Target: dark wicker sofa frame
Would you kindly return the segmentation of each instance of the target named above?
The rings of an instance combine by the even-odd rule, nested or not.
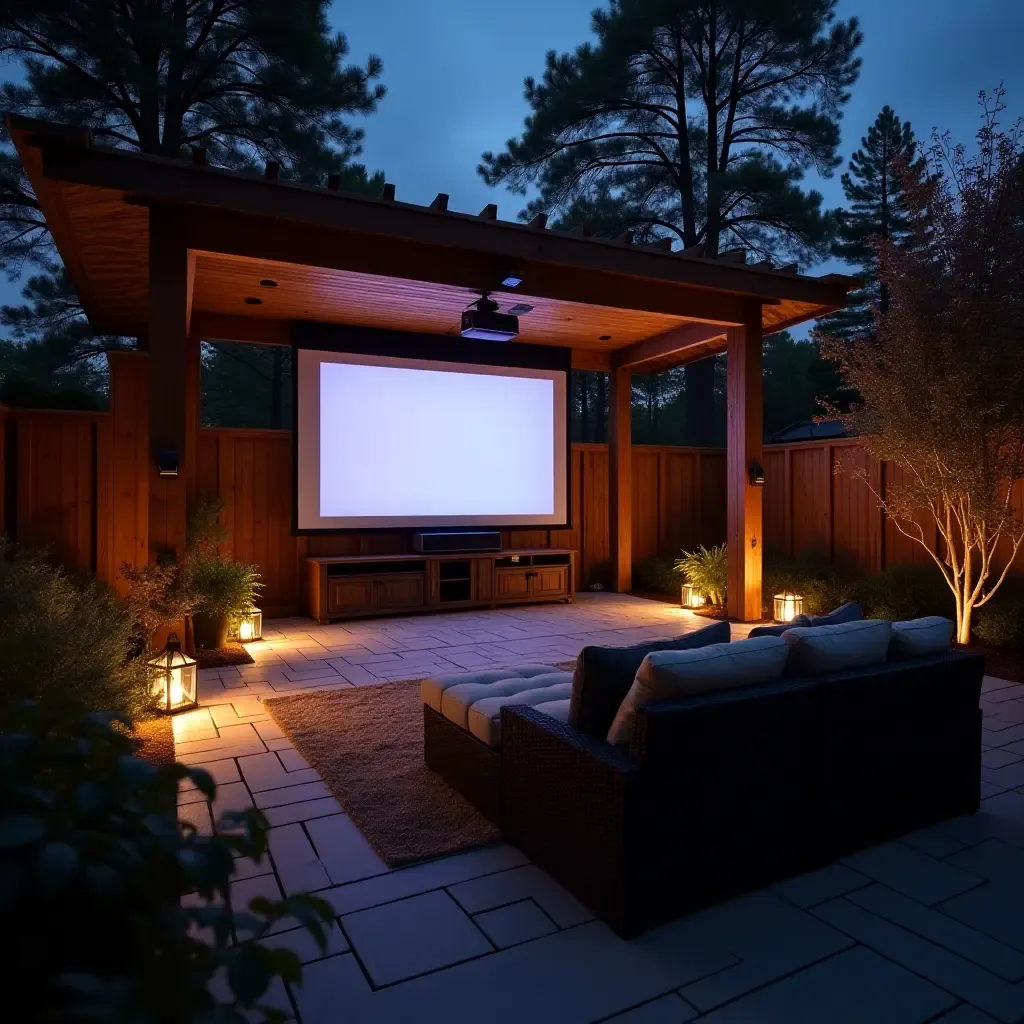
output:
[[[502,709],[501,824],[505,836],[625,937],[698,908],[832,862],[836,857],[943,819],[971,812],[979,807],[981,720],[979,702],[984,656],[955,652],[809,680],[787,679],[775,684],[657,703],[638,710],[630,748],[623,750],[524,706]]]
[[[435,772],[493,822],[500,825],[501,789],[501,755],[499,750],[489,747],[469,732],[455,724],[428,705],[423,704],[424,732],[424,760],[427,767]]]

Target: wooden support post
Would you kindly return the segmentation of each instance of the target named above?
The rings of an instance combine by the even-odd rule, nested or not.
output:
[[[630,592],[632,584],[632,501],[631,444],[631,375],[628,369],[613,369],[609,375],[609,419],[608,423],[610,512],[610,588],[617,592]]]
[[[151,556],[179,561],[184,554],[187,498],[190,478],[194,481],[196,415],[193,377],[196,371],[190,358],[188,330],[194,263],[189,257],[182,218],[173,210],[153,208],[150,213],[149,264],[149,420],[151,471],[149,540]],[[174,453],[178,464],[178,477],[162,478],[157,475],[157,455],[161,452]]]
[[[731,618],[741,621],[758,621],[762,616],[762,488],[750,484],[749,469],[754,460],[762,464],[763,398],[761,311],[759,305],[752,305],[746,314],[744,327],[729,329],[727,333],[727,531],[728,557],[728,611]]]

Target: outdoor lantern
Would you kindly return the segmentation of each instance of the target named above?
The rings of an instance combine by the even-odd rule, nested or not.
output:
[[[152,692],[159,702],[161,711],[168,714],[197,707],[197,662],[182,651],[180,642],[176,634],[170,633],[164,650],[147,662],[153,673]]]
[[[697,609],[706,606],[706,596],[696,588],[684,583],[681,589],[681,604],[684,609]]]
[[[776,594],[774,598],[774,620],[781,623],[792,621],[797,616],[803,614],[803,597],[788,590],[783,593]]]
[[[232,616],[232,626],[229,638],[244,643],[262,639],[262,611],[256,607],[252,607],[245,612]]]

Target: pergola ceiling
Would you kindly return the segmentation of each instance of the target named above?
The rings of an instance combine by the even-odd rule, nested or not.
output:
[[[193,311],[284,320],[306,320],[437,334],[459,334],[461,312],[480,296],[473,289],[389,277],[203,252],[196,253]],[[507,291],[490,292],[504,313],[518,303],[535,307],[519,317],[520,335],[517,340],[608,352],[689,323],[687,317],[556,300]],[[273,281],[274,285],[261,285],[260,281]],[[245,300],[259,299],[258,305]]]

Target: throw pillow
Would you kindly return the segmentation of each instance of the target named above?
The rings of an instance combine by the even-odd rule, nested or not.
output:
[[[663,651],[650,654],[644,659],[628,692],[617,712],[606,739],[613,744],[625,744],[630,742],[637,708],[651,702],[776,681],[782,675],[789,649],[784,640],[776,637],[761,637],[730,643],[724,643],[689,651]]]
[[[653,641],[626,647],[606,647],[590,646],[583,648],[577,660],[570,700],[569,723],[594,736],[604,737],[638,670],[645,657],[652,652],[701,648],[710,644],[729,643],[730,629],[728,622],[716,622],[688,634],[667,640]]]
[[[770,625],[758,626],[751,629],[747,638],[755,638],[763,636],[770,636],[781,637],[783,633],[792,628],[800,626],[807,626],[811,624],[811,617],[801,614],[796,616],[789,622]]]
[[[892,623],[892,635],[889,646],[888,655],[890,660],[896,660],[942,653],[949,651],[954,633],[954,623],[947,618],[939,616],[930,616]]]
[[[864,619],[863,606],[858,602],[848,602],[835,609],[824,616],[811,616],[808,622],[798,624],[813,626],[836,625]]]
[[[789,655],[786,665],[786,675],[813,676],[836,672],[885,662],[892,630],[889,621],[872,619],[825,626],[792,628],[783,634],[782,639],[789,647]]]

